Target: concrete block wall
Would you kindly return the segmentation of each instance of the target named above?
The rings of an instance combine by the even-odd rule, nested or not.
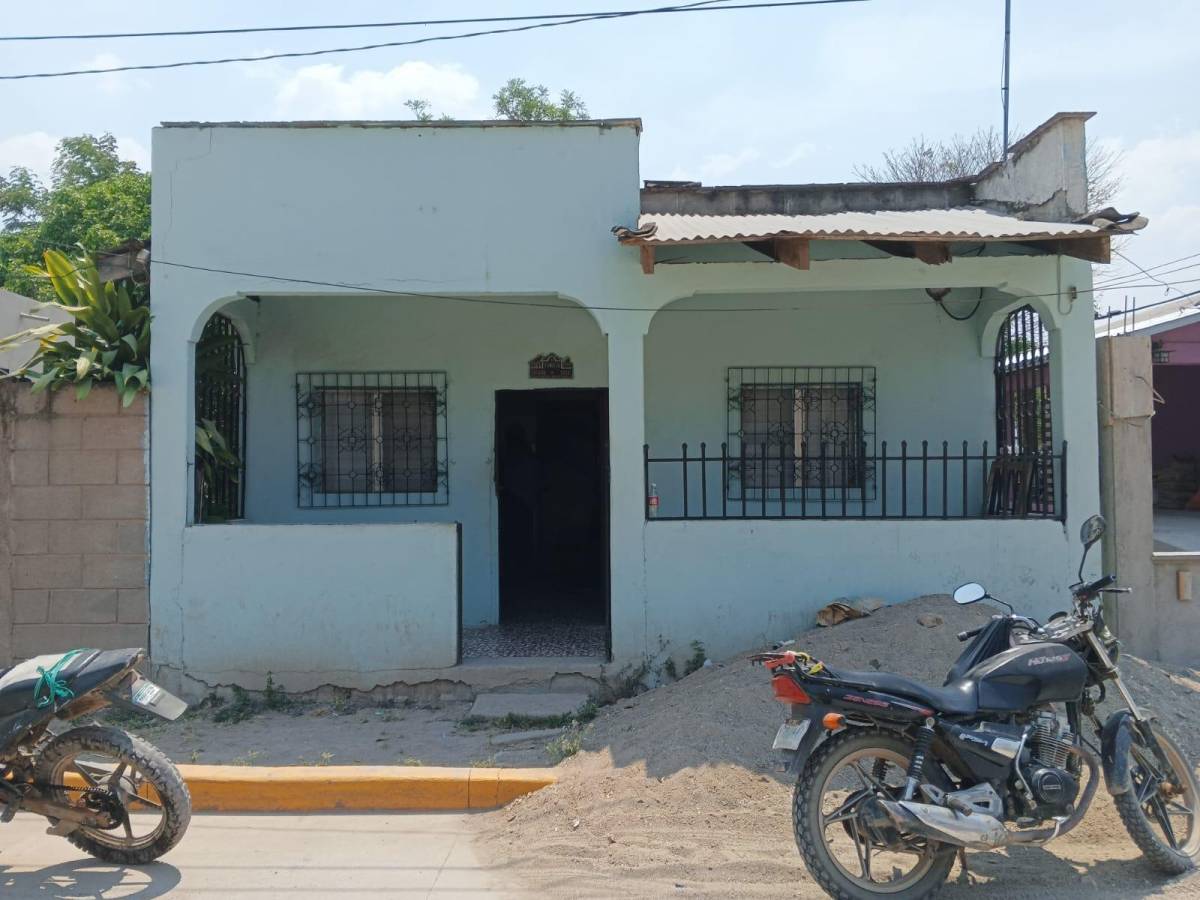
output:
[[[143,394],[128,408],[121,407],[114,387],[96,387],[83,401],[76,401],[73,391],[32,394],[27,383],[0,383],[0,667],[37,654],[83,647],[146,647],[148,642],[148,550],[147,403]]]

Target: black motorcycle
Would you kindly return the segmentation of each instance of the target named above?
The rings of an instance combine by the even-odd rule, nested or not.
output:
[[[1098,600],[1103,593],[1118,593],[1113,575],[1084,584],[1082,560],[1071,613],[1057,613],[1045,625],[1011,611],[957,637],[973,641],[955,664],[942,687],[933,687],[890,673],[835,670],[800,652],[774,652],[753,657],[770,669],[775,698],[790,705],[791,714],[776,736],[774,747],[787,753],[789,770],[797,775],[793,798],[793,826],[798,847],[812,876],[833,897],[855,900],[882,897],[910,900],[929,896],[945,881],[956,856],[965,850],[1045,843],[1071,830],[1083,819],[1094,797],[1101,772],[1127,831],[1147,859],[1162,872],[1176,875],[1191,868],[1200,846],[1197,781],[1182,749],[1132,697],[1117,671],[1119,645],[1106,627]],[[1081,527],[1084,557],[1105,531],[1104,519],[1095,515]],[[992,598],[979,583],[958,587],[953,598],[961,605]],[[1101,723],[1096,712],[1111,687],[1127,706]],[[1098,747],[1084,735],[1084,721],[1093,726]]]
[[[63,836],[80,849],[106,862],[125,865],[150,863],[174,847],[186,832],[191,816],[190,794],[178,770],[162,752],[140,738],[115,727],[93,724],[71,727],[70,722],[112,705],[176,720],[186,709],[186,704],[139,674],[135,667],[145,658],[142,650],[78,650],[30,659],[0,673],[0,822],[10,822],[19,810],[41,815],[50,820],[49,834]]]

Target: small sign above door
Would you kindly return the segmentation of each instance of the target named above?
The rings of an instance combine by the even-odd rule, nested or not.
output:
[[[554,353],[545,353],[534,357],[529,362],[529,378],[534,379],[574,379],[574,365],[570,357],[560,356]]]

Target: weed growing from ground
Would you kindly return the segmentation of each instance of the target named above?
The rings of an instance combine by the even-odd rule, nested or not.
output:
[[[257,706],[247,691],[235,684],[232,688],[233,698],[232,702],[219,707],[213,717],[213,721],[222,724],[233,724],[244,721],[254,716],[258,711]]]
[[[577,727],[572,728],[550,742],[546,745],[545,750],[552,763],[556,764],[579,753],[582,748],[583,738],[585,729]]]
[[[598,706],[592,701],[588,701],[577,710],[566,714],[546,716],[532,716],[512,713],[496,718],[471,715],[458,722],[459,730],[470,732],[491,729],[502,731],[519,731],[569,727],[574,724],[591,722],[598,713]]]
[[[689,675],[702,668],[707,659],[707,652],[703,643],[699,640],[695,640],[690,643],[693,651],[692,656],[686,661],[684,669],[684,676]]]

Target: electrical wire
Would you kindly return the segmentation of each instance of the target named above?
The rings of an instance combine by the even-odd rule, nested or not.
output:
[[[373,29],[442,25],[502,23],[575,18],[581,16],[613,16],[632,11],[624,10],[608,10],[583,12],[534,14],[514,16],[493,16],[416,20],[297,25],[265,26],[156,31],[23,35],[0,35],[0,42],[23,42],[73,40],[96,40],[250,34]],[[848,0],[811,0],[810,6],[852,1]],[[726,0],[705,0],[685,6],[697,6],[726,2]]]
[[[430,36],[400,41],[380,42],[362,45],[301,51],[279,52],[258,55],[186,60],[167,63],[138,64],[96,68],[0,75],[0,81],[42,79],[125,72],[159,70],[321,56],[452,41],[478,37],[516,33],[583,23],[648,15],[712,12],[794,7],[847,3],[868,2],[868,0],[773,0],[773,2],[744,3],[718,6],[694,4],[596,14],[586,14],[573,18],[538,22],[507,28],[494,28],[454,34]],[[709,4],[713,0],[702,0]]]
[[[1146,271],[1154,271],[1173,264],[1186,261],[1195,258],[1200,257],[1200,253],[1194,253],[1185,256],[1147,267]],[[1113,276],[1100,280],[1103,282],[1107,282],[1124,280],[1133,276],[1127,275],[1122,276]]]

